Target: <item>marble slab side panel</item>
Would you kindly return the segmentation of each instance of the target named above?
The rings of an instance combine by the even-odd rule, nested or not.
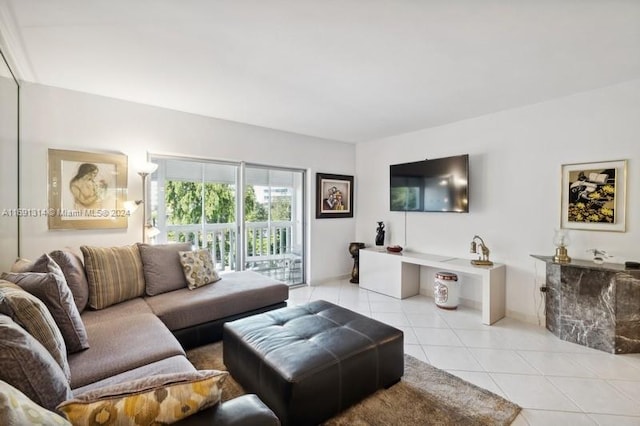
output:
[[[547,264],[546,273],[546,286],[547,290],[545,294],[546,326],[547,329],[560,338],[560,305],[561,273],[561,266],[556,264]]]
[[[560,314],[560,335],[561,339],[611,353],[615,353],[615,302],[616,287],[615,272],[590,270],[568,266],[561,266]]]
[[[617,290],[616,307],[615,352],[620,354],[629,353],[636,353],[640,352],[640,271],[635,271],[631,272],[620,272],[616,274],[616,286]]]

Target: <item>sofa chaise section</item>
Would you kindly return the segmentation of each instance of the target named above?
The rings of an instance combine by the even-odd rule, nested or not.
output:
[[[75,389],[163,359],[178,355],[185,356],[184,350],[172,334],[155,315],[147,313],[125,316],[111,318],[107,321],[87,322],[85,326],[91,347],[86,350],[69,355],[68,360],[71,371],[71,388]]]
[[[223,274],[220,280],[212,284],[192,290],[185,288],[153,296],[146,296],[145,300],[153,312],[174,334],[183,346],[189,348],[222,339],[222,328],[224,323],[233,320],[285,306],[288,298],[288,286],[281,282],[264,276],[252,271],[240,271]]]

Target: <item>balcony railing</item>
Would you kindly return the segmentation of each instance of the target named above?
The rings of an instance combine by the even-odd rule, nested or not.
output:
[[[279,221],[277,222],[249,222],[245,224],[246,234],[246,240],[245,269],[251,269],[282,280],[295,284],[302,282],[301,263],[301,254],[294,242],[295,223],[290,221]],[[196,247],[209,249],[218,270],[239,270],[237,255],[238,240],[236,223],[219,224],[166,225],[166,236],[167,242],[190,242]]]

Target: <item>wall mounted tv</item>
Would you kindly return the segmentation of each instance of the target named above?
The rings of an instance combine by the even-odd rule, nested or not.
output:
[[[469,155],[463,155],[392,165],[390,167],[390,211],[451,212],[467,213],[469,209]]]

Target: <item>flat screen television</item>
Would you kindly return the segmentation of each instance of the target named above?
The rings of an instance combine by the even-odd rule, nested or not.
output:
[[[469,213],[469,155],[463,155],[392,165],[390,167],[390,211],[448,212]]]

